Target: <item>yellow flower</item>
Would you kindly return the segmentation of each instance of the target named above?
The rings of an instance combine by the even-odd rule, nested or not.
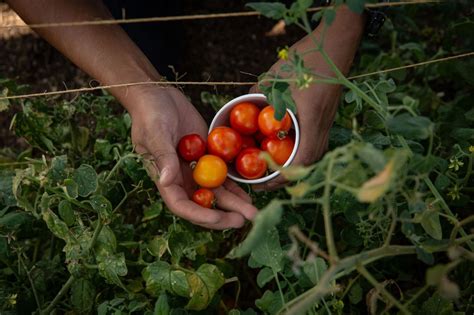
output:
[[[474,153],[474,145],[471,145],[469,148],[469,152],[472,153]]]
[[[452,200],[460,199],[460,194],[458,185],[453,186],[450,190],[449,189],[448,196],[450,196]]]
[[[12,306],[16,305],[17,303],[17,294],[12,294],[8,296],[8,303]]]
[[[456,157],[450,159],[449,169],[454,169],[454,171],[457,171],[465,164]]]
[[[278,57],[283,60],[288,60],[289,54],[288,47],[286,47],[284,48],[279,50],[278,53]]]

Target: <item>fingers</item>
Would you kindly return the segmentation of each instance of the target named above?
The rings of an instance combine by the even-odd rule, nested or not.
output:
[[[228,190],[223,187],[218,188],[214,189],[215,197],[216,195],[217,204],[219,207],[228,211],[241,214],[244,217],[249,220],[252,220],[255,216],[258,210],[250,203],[244,200],[237,195]]]
[[[249,194],[244,191],[240,186],[233,181],[228,179],[224,182],[223,186],[226,188],[226,189],[239,197],[245,201],[245,202],[252,203],[252,199],[249,195]]]
[[[161,134],[159,138],[154,137],[148,140],[148,150],[152,155],[160,177],[159,181],[161,186],[169,186],[174,181],[175,177],[179,172],[180,168],[179,161],[174,145],[172,144],[171,137],[165,134]]]
[[[219,210],[204,208],[191,201],[182,187],[176,184],[172,184],[168,186],[164,186],[160,184],[158,186],[163,199],[173,213],[178,216],[195,224],[211,229],[219,229],[219,230],[231,228],[239,228],[243,226],[245,222],[245,218],[240,213],[234,212],[226,212]]]

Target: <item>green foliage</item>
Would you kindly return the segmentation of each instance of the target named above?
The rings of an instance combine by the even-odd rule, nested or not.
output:
[[[263,74],[259,86],[276,108],[276,116],[281,117],[287,108],[297,111],[291,93],[319,83],[340,84],[345,88],[334,126],[329,133],[329,150],[320,161],[308,167],[293,167],[280,170],[290,182],[286,190],[253,194],[255,204],[261,209],[249,229],[219,232],[203,230],[172,215],[156,191],[130,141],[130,115],[121,113],[111,96],[82,95],[71,101],[41,98],[0,103],[0,111],[13,107],[20,109],[12,124],[13,131],[28,142],[26,151],[0,150],[0,313],[27,314],[37,312],[119,314],[259,314],[294,313],[325,314],[365,314],[368,310],[420,314],[472,314],[473,270],[472,202],[474,154],[471,61],[460,60],[392,72],[350,81],[339,75],[331,79],[319,77],[305,65],[302,54],[290,53],[280,75]],[[462,5],[453,3],[437,8],[423,23],[419,22],[423,12],[415,6],[403,9],[386,23],[378,41],[363,41],[359,59],[354,64],[354,73],[365,73],[416,62],[474,48],[471,18],[460,16]],[[265,15],[308,30],[309,20],[306,11],[313,1],[300,0],[288,6],[281,3],[250,3],[250,7]],[[7,80],[0,80],[0,90],[3,95],[19,94],[24,89]],[[216,109],[226,102],[226,97],[202,94],[203,102]],[[334,8],[314,14],[312,20],[323,18],[327,27],[334,23]],[[353,11],[360,11],[366,1],[345,1]],[[324,56],[324,46],[316,44],[315,49]],[[445,24],[439,34],[440,20]]]

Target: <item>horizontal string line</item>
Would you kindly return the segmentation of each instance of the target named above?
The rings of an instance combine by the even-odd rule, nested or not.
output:
[[[181,82],[161,81],[145,81],[143,82],[135,82],[100,86],[94,87],[89,87],[58,91],[54,91],[19,95],[0,97],[0,101],[6,100],[21,99],[37,97],[52,96],[75,93],[88,92],[99,90],[134,86],[145,85],[163,85],[194,86],[250,86],[258,83],[259,82],[219,81],[214,82],[206,81],[202,82],[186,81]],[[396,67],[348,77],[348,79],[356,79],[370,76],[378,74],[391,72],[425,65],[473,56],[474,56],[474,52],[469,52],[451,56],[445,57],[404,66]]]
[[[237,17],[258,16],[262,14],[256,11],[251,11],[247,12],[240,12],[220,13],[202,14],[175,16],[153,17],[144,18],[122,19],[98,20],[67,22],[45,23],[27,24],[0,25],[0,28],[31,28],[35,29],[55,27],[77,26],[100,25],[126,24],[139,23],[162,22],[178,21],[198,20]],[[443,2],[440,0],[416,0],[414,1],[391,2],[384,3],[366,4],[365,7],[370,8],[393,7],[406,5],[438,3]],[[333,7],[332,5],[328,7],[319,7],[309,8],[307,12],[314,12]]]

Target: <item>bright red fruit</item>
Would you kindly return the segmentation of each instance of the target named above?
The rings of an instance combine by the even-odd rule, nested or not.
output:
[[[232,128],[238,132],[243,135],[251,135],[258,131],[258,118],[260,110],[254,103],[245,102],[237,105],[232,108],[230,115],[230,124]]]
[[[277,164],[282,165],[287,161],[291,154],[293,150],[294,146],[294,142],[292,138],[288,136],[283,139],[267,138],[264,139],[261,144],[261,149],[269,153],[272,158]]]
[[[214,193],[210,190],[206,188],[200,188],[193,193],[192,198],[193,201],[203,207],[207,208],[211,208],[213,205],[215,198]]]
[[[279,138],[281,139],[285,137],[290,129],[292,124],[291,119],[287,111],[281,121],[275,119],[274,116],[275,112],[273,107],[269,105],[263,109],[261,111],[258,117],[258,125],[260,130],[265,136],[273,138]]]
[[[231,162],[237,155],[241,149],[242,145],[242,138],[238,132],[228,127],[222,126],[214,129],[209,133],[208,138],[208,149],[209,153],[220,157],[226,162]]]
[[[206,150],[206,146],[205,142],[200,135],[196,134],[190,134],[182,137],[178,144],[178,151],[180,155],[184,160],[189,161],[195,161],[205,154]]]
[[[235,166],[238,173],[243,177],[249,179],[256,179],[262,177],[265,173],[267,169],[267,165],[266,161],[259,157],[261,150],[257,148],[247,148],[240,152],[236,159]]]

